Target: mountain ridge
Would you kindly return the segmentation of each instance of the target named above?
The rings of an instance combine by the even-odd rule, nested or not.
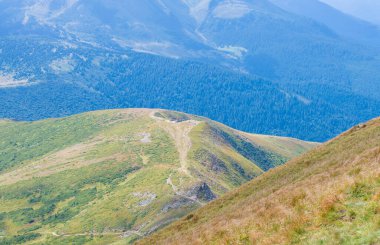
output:
[[[50,119],[34,122],[9,122],[0,123],[0,146],[2,150],[0,158],[0,234],[3,238],[0,243],[36,242],[49,244],[66,243],[106,243],[122,241],[132,242],[138,238],[159,229],[230,190],[274,167],[314,147],[318,144],[287,138],[245,134],[205,118],[173,111],[154,109],[119,109],[84,113],[64,118]]]
[[[380,34],[379,27],[374,24],[368,22],[364,20],[359,19],[356,17],[346,14],[331,6],[326,3],[320,1],[310,0],[305,1],[293,0],[287,0],[283,1],[275,0],[270,0],[270,1],[283,9],[294,13],[298,15],[304,16],[315,20],[324,24],[330,28],[338,34],[355,40],[369,41],[370,44],[375,45],[375,43],[369,40],[378,38]]]
[[[380,187],[379,183],[380,171],[379,165],[380,161],[380,117],[356,126],[337,137],[303,155],[292,160],[286,164],[272,170],[215,201],[151,236],[136,244],[149,244],[152,240],[157,244],[177,244],[189,242],[195,244],[233,243],[288,244],[328,244],[337,242],[341,244],[370,244],[379,242],[379,199]]]

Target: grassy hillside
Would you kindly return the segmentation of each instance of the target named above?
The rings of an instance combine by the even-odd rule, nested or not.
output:
[[[268,172],[230,193],[189,215],[165,229],[142,241],[137,244],[173,244],[380,244],[380,117],[367,123],[355,127],[336,138],[302,156]]]
[[[0,244],[38,243],[55,244],[105,244],[119,241],[130,242],[158,229],[191,212],[224,193],[235,188],[268,170],[310,149],[316,145],[292,139],[248,134],[234,130],[223,125],[204,118],[171,111],[138,109],[91,112],[61,119],[52,119],[35,122],[22,122],[0,121]]]

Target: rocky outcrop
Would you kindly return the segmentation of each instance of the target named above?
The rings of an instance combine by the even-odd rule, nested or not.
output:
[[[212,191],[208,185],[207,183],[203,182],[192,187],[187,194],[195,198],[200,201],[207,202],[208,202],[216,198],[216,196]]]

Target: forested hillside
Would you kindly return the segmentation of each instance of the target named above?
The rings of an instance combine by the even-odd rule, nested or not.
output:
[[[380,42],[378,28],[349,16],[313,0],[298,5],[297,0],[288,0],[288,8],[274,0],[200,0],[188,1],[154,0],[89,1],[79,0],[46,1],[34,0],[2,0],[0,4],[0,16],[4,20],[0,24],[0,99],[2,103],[0,117],[18,120],[32,120],[70,115],[90,110],[132,107],[144,107],[172,109],[205,116],[242,130],[251,132],[295,137],[315,141],[325,141],[359,122],[368,120],[380,114],[379,48],[375,44]],[[362,41],[358,29],[362,29],[366,41]],[[346,36],[346,32],[355,33],[355,38]],[[338,26],[332,24],[343,23]]]
[[[23,71],[13,76],[15,87],[0,88],[0,95],[2,102],[0,109],[0,117],[18,120],[35,120],[43,118],[64,116],[89,110],[126,107],[169,108],[205,116],[242,130],[258,133],[290,136],[315,141],[323,141],[335,135],[359,121],[366,120],[374,114],[380,114],[380,103],[376,101],[325,86],[315,85],[285,88],[254,76],[228,71],[219,67],[191,61],[177,60],[144,54],[100,49],[91,47],[71,47],[64,43],[51,44],[40,39],[31,39],[26,43],[20,38],[6,39],[2,38],[0,44],[3,48],[3,70],[11,75],[13,70]],[[29,79],[29,86],[16,84],[18,80]],[[301,94],[310,94],[306,98]]]

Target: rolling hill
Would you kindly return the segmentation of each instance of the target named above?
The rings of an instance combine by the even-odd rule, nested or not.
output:
[[[274,135],[287,136],[314,141],[325,141],[358,123],[380,114],[379,49],[369,43],[379,44],[378,30],[370,24],[346,15],[315,0],[302,1],[298,0],[277,1],[273,0],[184,0],[180,1],[164,0],[0,0],[0,7],[0,84],[0,118],[9,118],[17,120],[33,120],[66,116],[91,110],[123,108],[166,108],[204,116],[244,131]]]
[[[16,122],[8,120],[0,121],[0,244],[38,243],[51,244],[109,244],[113,242],[130,242],[154,231],[176,220],[228,191],[233,189],[317,145],[293,139],[244,133],[205,118],[172,111],[140,109],[99,111],[75,115],[70,117],[32,122]]]
[[[163,230],[136,244],[195,244],[380,244],[380,117],[364,124],[360,124],[336,138],[293,160],[260,176],[252,181],[216,200]]]

